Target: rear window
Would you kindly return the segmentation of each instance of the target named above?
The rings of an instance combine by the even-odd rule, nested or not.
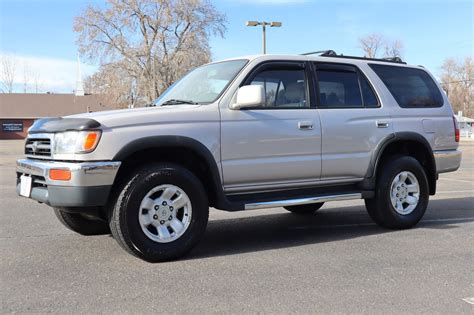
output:
[[[392,95],[398,103],[400,107],[406,108],[421,107],[441,107],[444,103],[443,98],[437,86],[428,73],[420,69],[376,64],[370,64],[370,66],[388,88]]]

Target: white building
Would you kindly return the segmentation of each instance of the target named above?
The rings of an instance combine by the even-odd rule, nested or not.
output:
[[[457,121],[459,126],[460,131],[460,135],[461,137],[465,137],[474,138],[474,119],[472,118],[467,117],[463,116],[461,111],[459,111],[457,115],[455,115]]]

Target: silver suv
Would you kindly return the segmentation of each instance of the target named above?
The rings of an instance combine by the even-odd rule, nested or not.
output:
[[[161,261],[175,259],[187,253],[202,237],[208,221],[209,207],[230,211],[277,207],[302,215],[311,215],[327,201],[364,199],[370,217],[380,225],[392,229],[411,228],[421,219],[427,207],[429,195],[434,195],[439,173],[455,171],[460,166],[461,154],[458,150],[459,132],[448,99],[432,76],[422,66],[409,66],[398,59],[371,59],[338,55],[330,51],[313,55],[286,56],[268,55],[238,58],[204,65],[187,74],[158,98],[153,107],[93,113],[37,120],[31,128],[25,144],[26,158],[17,161],[17,194],[51,206],[62,223],[70,229],[84,235],[111,233],[120,245],[132,254],[148,261]]]

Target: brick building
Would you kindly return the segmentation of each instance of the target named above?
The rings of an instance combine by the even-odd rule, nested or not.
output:
[[[22,139],[26,137],[27,131],[35,119],[50,117],[55,117],[75,114],[87,112],[91,112],[115,109],[114,104],[110,104],[103,95],[86,95],[64,94],[40,94],[16,93],[6,94],[0,93],[0,139]]]

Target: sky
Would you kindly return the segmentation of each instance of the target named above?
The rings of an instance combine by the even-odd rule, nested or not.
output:
[[[245,27],[245,21],[250,20],[283,22],[282,28],[267,28],[267,52],[273,54],[294,54],[329,49],[348,55],[363,55],[358,43],[358,38],[371,33],[379,33],[392,40],[401,40],[404,46],[403,59],[410,64],[423,65],[436,75],[440,73],[442,63],[447,57],[460,58],[474,55],[473,39],[474,35],[474,0],[402,0],[396,1],[352,0],[211,0],[217,9],[227,16],[227,30],[224,38],[212,37],[210,43],[213,60],[261,53],[261,27]],[[70,92],[75,88],[78,47],[76,43],[77,35],[72,28],[74,17],[82,13],[88,4],[104,4],[103,0],[0,0],[0,55],[14,56],[17,66],[15,92],[23,92],[24,78],[27,77],[28,91],[34,92],[33,78],[37,76],[41,92],[49,91],[59,93]],[[87,76],[97,70],[97,64],[91,64],[86,60],[82,60],[82,75]]]

